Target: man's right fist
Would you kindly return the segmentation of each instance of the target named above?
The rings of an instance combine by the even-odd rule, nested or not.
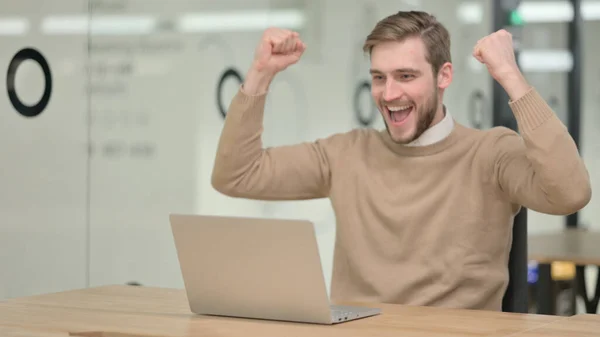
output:
[[[269,28],[264,32],[260,42],[255,52],[255,56],[253,66],[257,71],[269,73],[273,75],[285,69],[299,60],[306,48],[305,44],[300,39],[298,33],[289,30],[274,28]]]

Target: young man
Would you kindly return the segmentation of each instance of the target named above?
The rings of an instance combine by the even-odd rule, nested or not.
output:
[[[269,200],[294,200],[329,197],[335,212],[337,226],[331,294],[333,300],[394,303],[494,310],[500,310],[508,279],[507,265],[511,240],[513,218],[522,206],[540,212],[558,215],[574,213],[584,207],[592,197],[588,173],[573,141],[565,127],[535,89],[529,86],[516,65],[510,34],[502,30],[481,39],[474,48],[473,55],[507,91],[521,134],[499,127],[484,131],[469,128],[454,121],[444,108],[443,95],[453,77],[449,33],[434,17],[422,12],[399,12],[380,21],[366,39],[365,51],[370,53],[373,97],[385,121],[387,130],[357,129],[313,142],[263,149],[261,138],[265,97],[275,75],[300,59],[306,47],[295,32],[278,29],[266,30],[256,50],[254,61],[240,90],[231,103],[219,143],[212,179],[213,188],[229,196]]]

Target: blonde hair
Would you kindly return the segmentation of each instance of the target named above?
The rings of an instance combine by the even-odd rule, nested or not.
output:
[[[409,37],[420,37],[424,43],[427,51],[426,58],[431,65],[435,76],[443,64],[447,62],[451,62],[451,55],[450,48],[451,46],[450,35],[446,28],[432,15],[421,11],[400,11],[397,13],[389,16],[379,21],[371,32],[367,37],[363,47],[364,51],[370,54],[373,48],[380,43],[393,41],[400,42]]]

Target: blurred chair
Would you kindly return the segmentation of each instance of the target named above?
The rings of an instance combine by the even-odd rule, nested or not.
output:
[[[529,306],[528,283],[528,261],[527,238],[527,209],[522,207],[520,211],[516,216],[513,223],[512,238],[512,244],[509,259],[508,270],[509,268],[509,283],[503,299],[502,311],[506,312],[527,313]]]

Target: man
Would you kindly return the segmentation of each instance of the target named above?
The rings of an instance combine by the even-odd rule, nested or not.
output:
[[[299,60],[306,47],[295,32],[279,29],[266,30],[256,50],[254,61],[240,90],[231,103],[219,143],[212,179],[213,188],[229,196],[268,200],[294,200],[329,197],[336,215],[337,227],[331,293],[332,300],[393,303],[493,310],[500,310],[508,279],[507,267],[513,219],[521,206],[540,212],[558,215],[574,213],[584,207],[592,197],[588,173],[567,130],[536,90],[529,86],[516,65],[510,34],[502,30],[481,39],[474,48],[473,55],[506,90],[521,133],[499,127],[484,131],[468,128],[453,120],[443,105],[444,90],[451,84],[453,73],[448,32],[434,17],[422,12],[399,12],[380,21],[367,38],[364,47],[371,59],[372,95],[385,121],[386,130],[357,129],[313,142],[264,149],[261,140],[264,106],[269,86],[276,74]]]

